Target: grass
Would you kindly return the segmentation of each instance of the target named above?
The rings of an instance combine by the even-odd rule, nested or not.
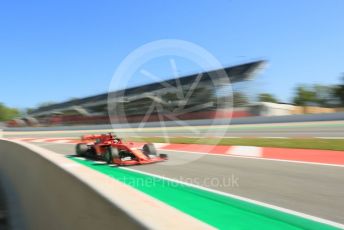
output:
[[[344,151],[344,139],[327,139],[305,138],[291,138],[287,139],[269,138],[223,138],[219,139],[215,138],[200,138],[178,137],[170,137],[168,143],[192,144],[196,144],[219,145],[230,145],[251,146],[268,147],[291,148],[310,149],[333,150],[340,151]],[[165,143],[167,142],[164,138],[160,137],[143,137],[137,138],[131,137],[127,140],[134,141],[152,142],[161,143]]]

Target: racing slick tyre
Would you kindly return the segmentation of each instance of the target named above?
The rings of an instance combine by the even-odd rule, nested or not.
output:
[[[88,150],[88,146],[87,145],[83,143],[80,143],[76,145],[76,152],[78,156],[86,156]]]
[[[143,147],[143,153],[147,156],[149,157],[150,155],[157,156],[157,152],[155,146],[151,143],[147,143],[149,144],[145,144]]]
[[[168,155],[166,154],[159,154],[159,157],[163,159],[168,159]]]
[[[106,163],[111,164],[113,163],[113,159],[119,158],[119,153],[118,149],[113,147],[109,147],[105,153],[104,156],[104,161],[105,159]]]

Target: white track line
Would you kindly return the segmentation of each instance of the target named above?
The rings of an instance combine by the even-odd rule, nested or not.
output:
[[[229,148],[230,149],[226,151],[226,154],[239,156],[254,157],[262,157],[262,154],[263,152],[261,147],[249,146],[233,146]]]
[[[277,159],[269,158],[254,157],[250,156],[251,157],[246,156],[232,155],[224,154],[208,153],[196,152],[188,151],[174,150],[162,149],[158,149],[161,151],[166,151],[177,152],[194,154],[198,154],[210,156],[232,157],[235,158],[242,158],[256,160],[276,161],[283,162],[292,163],[313,165],[324,166],[343,167],[344,169],[344,165],[334,164],[321,163],[313,162],[300,161],[288,160]]]
[[[300,212],[281,207],[269,204],[252,199],[228,193],[223,192],[216,190],[193,184],[177,180],[162,176],[137,170],[130,168],[124,168],[124,167],[120,169],[122,169],[154,177],[161,179],[167,180],[175,183],[180,184],[202,190],[232,198],[251,203],[279,211],[293,215],[297,216],[314,221],[332,226],[344,229],[344,224],[339,223],[328,220],[310,215]]]

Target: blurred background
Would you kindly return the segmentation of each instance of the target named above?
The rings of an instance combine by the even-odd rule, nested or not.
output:
[[[137,1],[114,3],[110,1],[94,2],[57,2],[47,3],[43,1],[23,2],[1,2],[0,25],[2,29],[0,48],[1,75],[0,118],[3,126],[13,127],[100,124],[109,124],[109,116],[120,122],[158,121],[158,111],[149,108],[153,101],[163,108],[160,112],[166,120],[169,115],[181,120],[222,119],[250,117],[342,112],[344,106],[343,43],[344,37],[343,28],[344,19],[341,10],[344,6],[343,1],[337,0],[312,2],[308,1],[291,1],[280,3],[267,0],[248,4],[241,1],[193,1],[177,4],[172,1],[151,4]],[[185,94],[201,72],[205,76],[188,101],[178,96],[180,93],[164,87],[163,81],[176,86],[177,81],[167,63],[161,62],[151,65],[151,69],[161,80],[155,81],[139,74],[132,83],[117,91],[111,91],[112,97],[118,95],[123,114],[114,115],[107,107],[107,93],[113,73],[124,58],[136,48],[149,42],[166,38],[175,38],[192,42],[205,48],[220,61],[231,83],[231,89],[219,85],[209,84],[208,73],[192,65],[178,65],[178,71]]]

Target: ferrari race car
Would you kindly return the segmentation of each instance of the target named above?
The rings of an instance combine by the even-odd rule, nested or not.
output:
[[[96,159],[103,160],[109,164],[126,165],[134,165],[154,163],[163,161],[167,160],[167,154],[158,154],[153,144],[149,143],[145,144],[142,149],[134,148],[132,143],[124,143],[122,140],[112,133],[107,134],[93,135],[85,135],[81,137],[81,142],[76,145],[76,152],[78,156]]]

